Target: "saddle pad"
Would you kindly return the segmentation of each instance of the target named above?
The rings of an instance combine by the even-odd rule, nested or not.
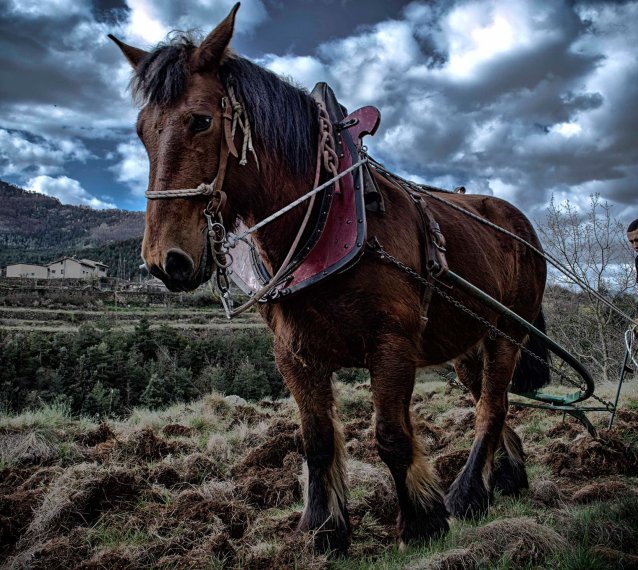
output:
[[[343,271],[357,260],[363,251],[366,234],[366,222],[364,192],[364,182],[358,169],[340,179],[340,192],[333,194],[323,231],[313,247],[303,260],[277,289],[274,298],[287,296],[315,283],[338,271]],[[373,107],[365,107],[356,111],[344,118],[340,111],[344,108],[334,104],[335,99],[329,86],[325,84],[318,84],[313,93],[320,91],[329,102],[332,97],[332,103],[325,106],[334,113],[336,108],[337,116],[330,116],[333,124],[351,125],[335,133],[335,145],[340,150],[338,171],[342,172],[358,161],[361,138],[367,134],[374,134],[380,121],[379,111]],[[327,191],[334,192],[332,187]]]

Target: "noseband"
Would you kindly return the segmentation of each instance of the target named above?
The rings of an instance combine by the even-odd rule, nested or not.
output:
[[[159,199],[196,197],[201,196],[211,196],[219,199],[225,176],[229,153],[238,159],[239,155],[234,143],[234,136],[238,125],[244,133],[242,149],[242,155],[239,163],[243,166],[247,164],[247,153],[252,152],[259,169],[258,159],[252,144],[252,135],[249,121],[240,102],[236,99],[233,88],[228,87],[228,97],[222,97],[221,103],[223,124],[221,131],[219,166],[217,174],[211,183],[203,183],[195,188],[186,188],[157,191],[145,191],[145,197],[152,200]]]

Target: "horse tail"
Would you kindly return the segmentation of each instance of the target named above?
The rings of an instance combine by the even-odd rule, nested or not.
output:
[[[549,352],[543,342],[535,336],[530,335],[525,343],[525,348],[541,360],[535,358],[527,352],[523,351],[515,369],[512,381],[511,391],[515,393],[524,393],[539,389],[550,383],[550,371],[548,366],[550,358]],[[546,325],[542,308],[533,324],[540,332],[546,333]]]

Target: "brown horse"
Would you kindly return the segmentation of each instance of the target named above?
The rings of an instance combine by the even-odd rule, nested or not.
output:
[[[273,332],[276,363],[299,408],[308,470],[307,495],[300,528],[314,531],[317,548],[346,551],[350,530],[346,501],[347,489],[344,438],[338,419],[331,377],[341,367],[364,367],[370,370],[377,450],[395,481],[399,507],[398,530],[401,542],[438,536],[448,529],[448,516],[476,516],[485,512],[495,489],[510,495],[527,486],[521,440],[505,422],[508,405],[507,388],[514,374],[521,349],[500,336],[487,333],[486,326],[437,294],[424,294],[424,285],[368,249],[354,266],[290,297],[260,305],[259,310]],[[224,168],[223,191],[227,199],[220,205],[227,230],[240,220],[250,227],[313,188],[319,128],[317,106],[306,92],[228,50],[238,6],[198,45],[184,35],[147,53],[114,39],[134,69],[133,90],[143,104],[136,128],[150,159],[149,190],[156,193],[211,183]],[[428,204],[447,241],[448,267],[529,321],[539,320],[546,275],[545,261],[513,240],[436,200]],[[452,361],[460,379],[476,400],[475,438],[466,465],[444,496],[414,429],[409,410],[417,367],[440,365]],[[200,196],[148,201],[142,253],[146,266],[172,290],[191,290],[212,276],[212,265],[203,212],[209,198]],[[374,172],[386,212],[368,214],[367,236],[374,236],[390,254],[422,275],[427,275],[423,253],[425,239],[421,215],[410,196],[388,178]],[[489,196],[446,194],[445,199],[513,232],[540,248],[534,229],[522,213],[506,202]],[[271,275],[282,264],[304,216],[304,208],[295,208],[254,234],[256,245]],[[252,124],[255,156],[249,153],[245,166],[229,153],[225,162],[221,146],[243,143],[239,132],[230,143],[223,138],[226,121],[222,104],[232,88]],[[524,331],[465,294],[450,288],[449,292],[467,307],[521,343],[525,341]],[[528,387],[537,387],[546,374],[528,380]]]

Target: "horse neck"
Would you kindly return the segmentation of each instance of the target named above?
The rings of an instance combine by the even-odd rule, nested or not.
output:
[[[314,164],[309,170],[306,176],[299,178],[292,176],[282,161],[272,159],[261,164],[259,175],[259,181],[254,190],[248,198],[245,212],[239,213],[248,226],[252,226],[286,206],[312,189],[315,177]],[[284,214],[256,232],[255,241],[269,270],[274,271],[278,270],[289,251],[303,221],[309,202],[305,202]]]

